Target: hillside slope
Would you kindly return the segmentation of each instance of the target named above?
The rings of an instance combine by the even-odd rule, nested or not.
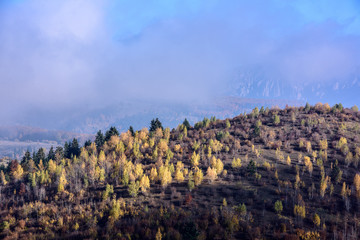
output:
[[[157,128],[162,125],[155,121],[151,122],[152,132],[142,129],[133,134],[129,131],[118,136],[115,131],[108,131],[108,141],[104,142],[101,136],[89,146],[82,149],[78,156],[65,160],[59,154],[51,161],[26,159],[20,165],[14,160],[7,169],[2,170],[0,178],[0,197],[2,236],[24,237],[30,234],[39,238],[74,238],[153,239],[160,236],[164,239],[313,239],[341,238],[356,239],[360,237],[357,213],[360,207],[360,176],[358,172],[360,153],[360,112],[337,105],[331,108],[327,105],[318,104],[299,108],[271,109],[255,109],[252,113],[225,120],[205,119],[191,127],[186,121],[174,130]]]

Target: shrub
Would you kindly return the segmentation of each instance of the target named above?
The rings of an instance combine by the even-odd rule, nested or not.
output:
[[[131,181],[131,182],[128,187],[128,191],[130,195],[130,196],[135,197],[139,194],[138,193],[140,186],[139,181]]]
[[[280,118],[276,113],[273,118],[273,122],[276,126],[277,125],[280,123]]]
[[[196,186],[200,185],[203,179],[203,175],[202,170],[197,167],[196,169],[195,167],[194,176],[194,182],[195,186]]]
[[[200,156],[198,153],[197,155],[195,151],[194,151],[191,158],[191,163],[193,167],[197,167],[199,164]]]
[[[217,175],[221,174],[221,171],[222,173],[224,167],[223,163],[220,159],[216,159],[216,158],[214,155],[211,160],[211,167],[216,169]]]
[[[242,166],[241,161],[241,159],[239,158],[235,158],[235,156],[232,162],[232,168],[240,168]]]
[[[247,167],[247,170],[250,175],[254,175],[255,174],[257,170],[255,162],[251,159]]]
[[[214,168],[208,167],[206,177],[211,181],[209,182],[213,182],[217,177],[216,169]]]
[[[356,195],[357,199],[360,199],[360,175],[357,173],[356,172],[354,179],[354,184],[356,192]]]
[[[306,210],[304,205],[295,205],[294,208],[294,215],[301,218],[302,219],[304,219],[306,215]]]
[[[106,187],[105,191],[103,193],[102,198],[104,201],[108,199],[111,195],[112,194],[114,193],[114,190],[112,185],[107,184]]]
[[[10,226],[9,222],[7,221],[3,221],[0,226],[0,229],[3,231],[9,230]]]
[[[283,208],[282,201],[278,200],[277,200],[274,205],[274,208],[277,214],[281,214],[282,210],[283,212]]]
[[[141,190],[143,193],[147,191],[150,187],[150,181],[147,175],[143,175],[140,180],[140,186]]]
[[[316,227],[319,227],[321,222],[319,215],[316,213],[315,213],[313,218],[313,222]]]

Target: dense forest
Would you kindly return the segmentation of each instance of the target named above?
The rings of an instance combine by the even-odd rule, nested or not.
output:
[[[355,105],[351,110],[338,104],[332,107],[320,103],[313,106],[260,109],[256,108],[250,113],[241,114],[232,119],[219,120],[214,117],[195,123],[193,127],[186,119],[175,129],[164,128],[158,118],[152,120],[149,127],[137,131],[131,126],[127,132],[120,133],[114,126],[104,133],[99,131],[94,142],[88,141],[81,147],[76,139],[65,143],[64,147],[51,148],[48,152],[41,148],[35,153],[26,152],[21,162],[13,160],[6,166],[1,166],[0,177],[0,238],[13,239],[84,239],[308,239],[360,239],[360,218],[356,215],[360,208],[360,176],[359,172],[360,148],[360,113]]]

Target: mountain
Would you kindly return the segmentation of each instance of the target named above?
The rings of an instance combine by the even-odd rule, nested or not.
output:
[[[264,99],[237,97],[220,97],[211,99],[205,103],[183,103],[168,101],[127,100],[109,105],[99,106],[95,108],[70,110],[65,113],[61,111],[59,112],[39,111],[25,112],[21,121],[15,122],[21,125],[30,126],[74,132],[95,134],[99,130],[105,130],[111,126],[115,126],[121,131],[126,131],[131,124],[135,129],[140,129],[144,127],[148,127],[150,122],[154,118],[158,118],[162,121],[164,125],[171,128],[175,127],[186,118],[192,123],[194,123],[206,117],[216,116],[220,118],[226,118],[233,117],[241,113],[250,111],[256,106],[270,107],[275,106],[284,107],[288,104],[297,106],[305,104],[304,102],[295,100],[283,99]]]
[[[260,69],[255,68],[247,71],[243,70],[236,72],[227,84],[228,88],[225,90],[224,95],[242,98],[280,99],[287,99],[295,101],[306,102],[314,104],[320,102],[332,105],[336,104],[337,99],[341,99],[341,103],[345,106],[349,107],[360,104],[360,98],[358,98],[358,93],[360,90],[360,75],[356,75],[343,79],[329,79],[326,81],[303,81],[299,78],[298,81],[290,81],[287,79],[274,78],[268,73]]]

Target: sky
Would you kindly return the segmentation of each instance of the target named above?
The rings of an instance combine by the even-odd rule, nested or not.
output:
[[[342,102],[349,106],[360,103],[359,91],[360,85],[360,2],[356,0],[291,0],[254,0],[250,1],[234,0],[114,0],[0,0],[0,106],[3,120],[20,118],[19,112],[30,111],[74,111],[78,109],[103,106],[131,99],[183,102],[190,103],[207,101],[210,97],[233,95],[243,97],[257,96],[267,98],[297,99],[302,101],[335,103]],[[271,81],[265,85],[271,87],[275,81],[284,87],[275,91],[260,89],[268,94],[259,95],[260,80],[253,76],[252,81],[245,83],[244,73],[262,72],[261,81]],[[234,84],[242,84],[243,88],[251,84],[252,88],[245,89],[245,95],[234,91]]]

